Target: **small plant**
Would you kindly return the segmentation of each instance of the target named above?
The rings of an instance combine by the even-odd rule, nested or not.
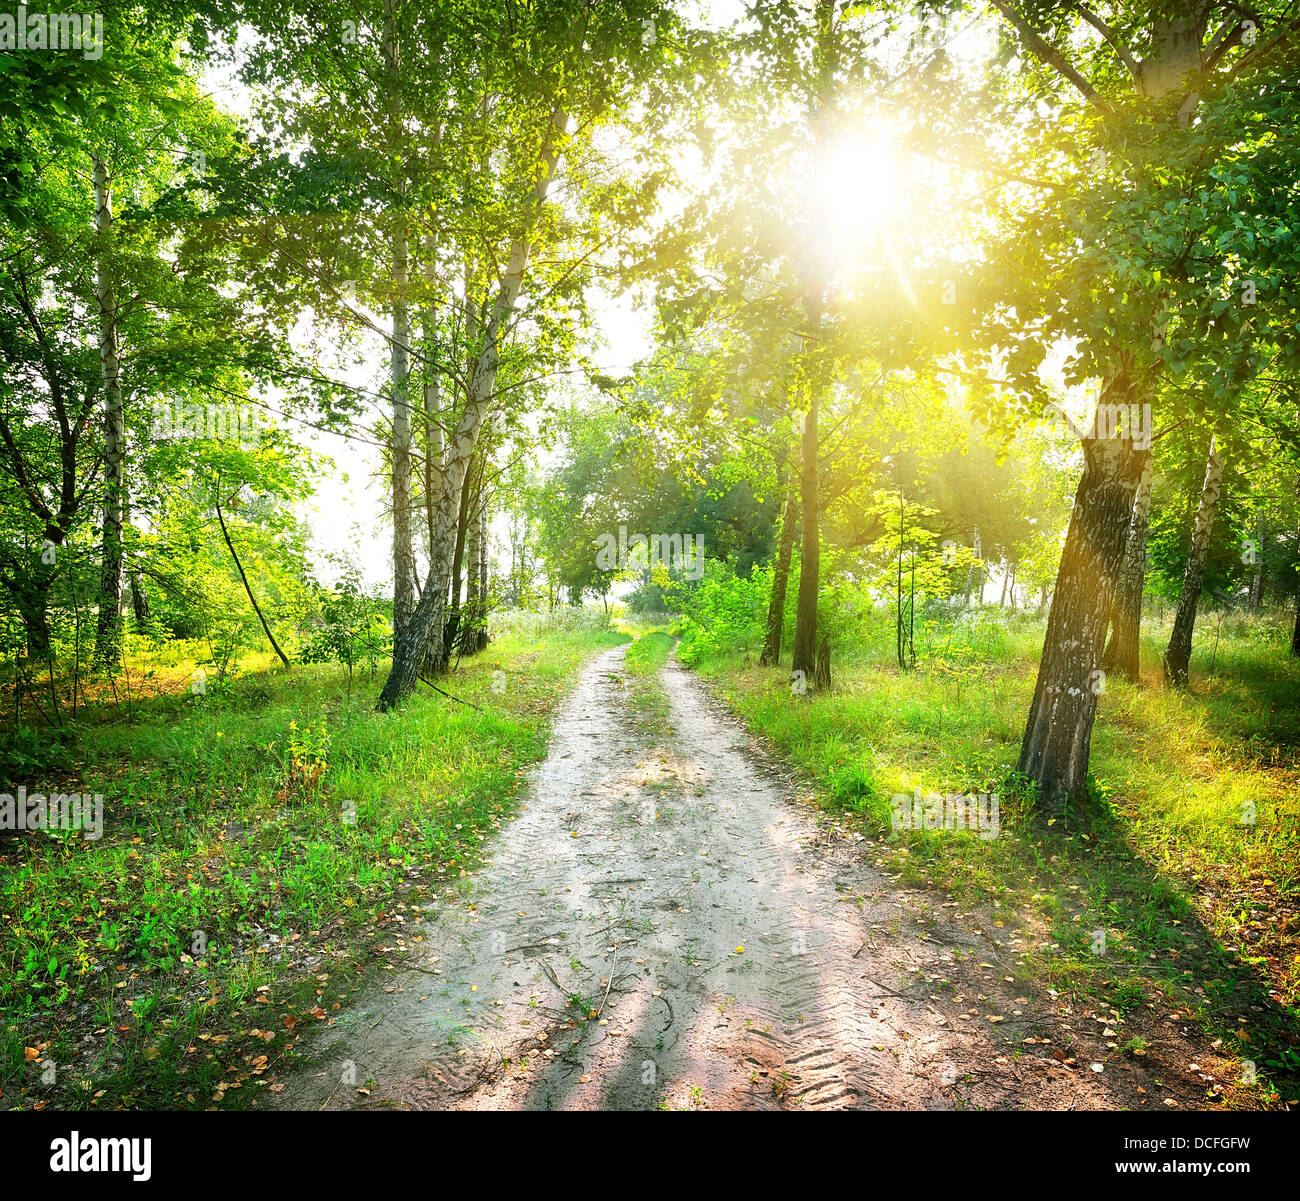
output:
[[[297,721],[291,721],[286,739],[289,757],[286,767],[286,778],[276,797],[282,803],[298,798],[314,800],[320,796],[324,778],[328,770],[329,732],[323,717],[317,725],[308,724],[299,729]]]

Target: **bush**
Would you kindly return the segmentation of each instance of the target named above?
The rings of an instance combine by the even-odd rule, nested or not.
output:
[[[754,572],[748,579],[738,576],[731,564],[708,560],[702,583],[684,596],[683,616],[673,631],[682,637],[677,654],[681,662],[691,666],[715,654],[760,650],[764,639],[767,607],[771,583],[771,568]]]

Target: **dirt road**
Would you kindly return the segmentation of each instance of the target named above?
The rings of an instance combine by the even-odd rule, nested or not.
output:
[[[870,862],[871,843],[829,836],[752,752],[745,731],[719,712],[696,680],[670,660],[661,677],[670,697],[672,734],[648,746],[628,707],[621,646],[592,660],[556,717],[552,747],[519,817],[498,836],[489,864],[461,891],[428,910],[423,942],[409,943],[406,964],[317,1037],[317,1069],[292,1081],[278,1102],[292,1107],[537,1108],[1112,1108],[1176,1097],[1195,1105],[1195,1081],[1154,1083],[1147,1067],[1106,1048],[1106,1016],[1075,1012],[1010,982],[1020,944],[1014,934],[936,894],[903,891]]]

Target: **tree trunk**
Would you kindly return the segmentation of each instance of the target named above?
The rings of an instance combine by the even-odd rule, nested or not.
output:
[[[1293,656],[1300,656],[1300,592],[1297,596],[1296,614],[1291,647],[1291,652]]]
[[[389,710],[414,688],[426,651],[431,651],[435,659],[441,658],[443,621],[446,605],[459,497],[468,463],[493,402],[504,326],[515,307],[527,267],[530,245],[526,231],[515,239],[470,382],[466,406],[447,451],[435,515],[435,527],[429,573],[423,593],[401,636],[396,640],[391,671],[380,693],[378,709]],[[567,113],[556,109],[540,158],[540,168],[534,193],[534,210],[539,210],[545,202],[558,158],[556,139],[567,123]]]
[[[394,602],[393,611],[394,646],[415,607],[411,509],[411,411],[409,389],[411,332],[408,307],[409,249],[405,214],[399,209],[394,215],[391,242],[394,295],[392,306],[392,335],[390,361],[393,412],[391,438],[393,537],[392,549]],[[397,138],[398,43],[392,0],[384,0],[384,32],[383,49],[389,95],[390,134]],[[400,163],[394,145],[394,159]],[[398,191],[405,191],[401,180]]]
[[[479,583],[478,590],[479,607],[474,651],[485,650],[488,642],[487,619],[488,613],[489,591],[490,527],[488,512],[488,496],[485,487],[480,483],[478,517],[480,526],[478,544],[479,557],[478,562]]]
[[[1095,717],[1101,663],[1115,585],[1123,559],[1134,496],[1144,461],[1144,452],[1134,449],[1126,438],[1084,438],[1085,467],[1076,495],[1055,587],[1033,701],[1019,758],[1019,771],[1039,788],[1039,811],[1052,818],[1063,815],[1068,805],[1085,800],[1091,734]],[[1108,380],[1099,403],[1129,403],[1135,390],[1126,368],[1118,369]]]
[[[977,603],[982,601],[984,579],[982,565],[982,550],[980,534],[977,525],[973,530],[972,552],[973,556],[968,570],[963,601],[963,606],[969,603],[975,580],[978,575],[980,588],[976,597]]]
[[[461,655],[472,654],[476,648],[478,622],[481,605],[479,583],[481,571],[480,554],[481,525],[480,521],[481,487],[475,487],[471,493],[467,507],[465,545],[465,598],[458,641],[458,650]]]
[[[810,388],[802,436],[802,457],[800,479],[802,510],[800,571],[792,665],[792,672],[803,672],[805,680],[814,680],[816,672],[817,607],[819,588],[819,573],[818,400],[815,388]]]
[[[787,587],[799,510],[798,496],[799,482],[798,477],[792,477],[788,485],[782,520],[779,550],[772,583],[764,647],[759,662],[761,666],[774,666],[780,662]]]
[[[105,393],[103,423],[104,447],[104,485],[99,606],[94,660],[97,667],[111,669],[120,667],[122,654],[123,528],[125,427],[118,347],[116,303],[109,252],[113,218],[111,193],[104,159],[97,155],[93,161],[93,181],[96,211],[95,222],[99,238],[95,283],[99,322],[99,349],[102,381]]]
[[[463,481],[458,518],[456,539],[452,554],[451,575],[449,595],[449,608],[444,627],[441,654],[434,661],[435,671],[439,674],[447,671],[453,649],[457,647],[457,639],[462,627],[462,592],[464,580],[464,557],[469,515],[469,507],[474,485],[473,461]]]
[[[424,464],[423,479],[426,525],[426,547],[431,557],[434,526],[435,488],[443,468],[444,450],[444,434],[441,423],[440,373],[436,361],[436,309],[431,299],[423,314],[423,336],[425,356],[423,398]],[[425,277],[431,288],[436,274],[436,246],[431,238],[426,249]]]
[[[27,641],[27,652],[29,657],[45,659],[51,654],[52,646],[48,617],[50,591],[56,572],[53,564],[38,553],[30,569],[24,573],[15,573],[7,578],[6,582],[23,623]]]
[[[818,598],[820,587],[819,430],[819,398],[822,372],[820,362],[810,362],[809,339],[805,339],[802,354],[806,383],[807,409],[802,430],[800,487],[802,507],[801,556],[792,672],[802,672],[805,680],[816,680]],[[824,142],[829,131],[821,130],[833,97],[835,64],[835,0],[817,0],[815,7],[817,83],[812,125],[815,143]],[[812,354],[819,357],[817,339],[822,323],[824,300],[823,270],[818,265],[806,285],[805,306],[813,343]]]
[[[1194,626],[1209,551],[1217,504],[1220,496],[1224,466],[1223,457],[1217,446],[1217,438],[1212,436],[1203,486],[1193,527],[1191,543],[1178,605],[1168,647],[1164,657],[1165,677],[1173,686],[1181,688],[1187,686],[1189,664]]]
[[[405,295],[409,278],[407,238],[404,220],[398,216],[392,242],[394,285],[398,292],[392,307],[391,379],[393,408],[391,447],[392,464],[394,631],[394,642],[400,635],[415,607],[414,583],[415,565],[412,542],[411,452],[412,446],[411,409],[409,391],[409,356],[410,324]]]
[[[1110,640],[1103,661],[1104,670],[1116,673],[1135,683],[1140,680],[1139,634],[1147,552],[1153,472],[1153,456],[1148,452],[1136,495],[1127,536],[1124,560],[1112,607]]]
[[[290,662],[275,638],[260,606],[257,601],[241,562],[236,552],[226,526],[220,503],[219,497],[214,503],[222,535],[245,589],[251,604],[268,640],[286,669],[290,667]]]
[[[140,573],[134,570],[130,575],[131,595],[137,633],[144,633],[151,616],[151,609],[147,595],[144,591]]]
[[[823,637],[818,648],[816,668],[814,676],[814,688],[818,690],[829,691],[831,685],[830,662],[830,650],[828,638]]]
[[[1249,600],[1249,604],[1252,611],[1257,612],[1261,609],[1264,588],[1263,549],[1265,534],[1264,516],[1262,511],[1256,515],[1255,542],[1254,551],[1256,568],[1251,581]]]

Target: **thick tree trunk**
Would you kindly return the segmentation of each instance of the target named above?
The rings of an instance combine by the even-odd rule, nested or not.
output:
[[[819,449],[818,424],[818,398],[815,387],[809,389],[808,404],[803,426],[800,483],[802,513],[800,570],[792,667],[792,672],[803,672],[805,681],[815,680],[816,673],[817,606],[820,580],[819,545],[819,490],[818,471]]]
[[[435,513],[435,525],[429,574],[421,597],[402,635],[395,642],[392,666],[378,701],[378,708],[385,711],[396,704],[414,688],[427,651],[435,660],[441,658],[443,625],[456,530],[458,503],[464,477],[483,425],[493,404],[504,325],[514,310],[527,267],[530,246],[526,234],[515,239],[469,386],[466,407],[448,447]],[[540,158],[538,178],[534,193],[534,216],[546,201],[558,157],[556,139],[567,123],[567,114],[557,109]]]
[[[1019,771],[1039,788],[1039,811],[1050,817],[1061,817],[1069,804],[1082,802],[1086,796],[1090,740],[1096,712],[1100,667],[1116,581],[1122,564],[1135,491],[1139,482],[1145,455],[1124,438],[1088,438],[1083,441],[1085,468],[1077,491],[1055,587],[1033,701],[1019,759]],[[1130,403],[1135,390],[1125,370],[1119,370],[1108,380],[1099,403]]]
[[[1204,578],[1217,505],[1221,491],[1224,462],[1216,439],[1212,436],[1203,485],[1194,523],[1191,542],[1177,611],[1164,659],[1165,677],[1173,686],[1186,687],[1195,620]]]
[[[100,590],[94,661],[97,667],[111,669],[120,667],[122,654],[123,531],[125,434],[123,397],[120,376],[116,304],[109,253],[109,241],[113,224],[112,199],[104,158],[96,155],[93,161],[93,181],[96,211],[95,220],[99,241],[95,285],[99,322],[99,349],[104,398],[103,432],[104,438],[104,492],[102,514]]]
[[[816,670],[814,676],[814,688],[823,691],[829,691],[831,684],[830,661],[830,648],[828,638],[823,637],[819,644],[817,656]]]
[[[796,529],[799,518],[799,478],[793,475],[788,484],[782,520],[779,549],[772,582],[764,647],[759,661],[761,666],[774,666],[780,662],[787,587]]]
[[[805,307],[813,344],[811,349],[805,339],[803,353],[807,406],[802,432],[800,482],[802,513],[800,574],[791,672],[801,672],[805,681],[815,681],[817,674],[817,609],[820,586],[819,407],[822,372],[820,361],[810,362],[810,353],[820,359],[817,341],[822,322],[824,302],[824,271],[819,264],[806,283]],[[834,94],[836,52],[834,23],[836,6],[833,0],[815,0],[817,87],[812,124],[815,143],[823,143],[830,131],[823,129]]]
[[[1153,471],[1153,456],[1148,452],[1136,495],[1127,536],[1124,560],[1112,607],[1110,640],[1103,660],[1104,670],[1118,674],[1135,683],[1140,680],[1139,636],[1149,528]]]

